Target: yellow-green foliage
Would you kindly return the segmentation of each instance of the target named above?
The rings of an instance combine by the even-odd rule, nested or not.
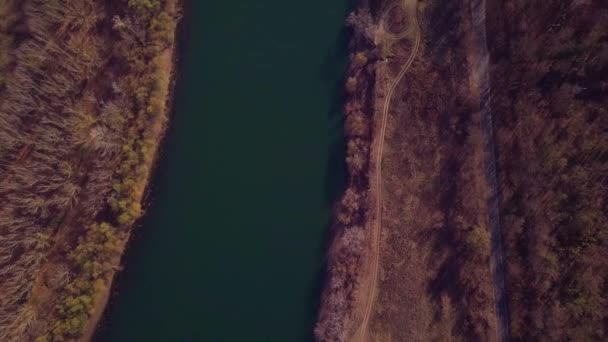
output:
[[[487,258],[490,253],[490,234],[488,230],[476,225],[467,233],[466,240],[467,246],[472,253],[481,258]]]
[[[358,83],[358,81],[356,77],[349,77],[346,82],[346,85],[345,85],[347,93],[349,94],[353,94],[357,89]]]
[[[151,10],[155,9],[159,6],[160,2],[160,0],[128,0],[128,6],[132,8],[139,11],[144,10]]]
[[[149,41],[146,45],[126,51],[126,55],[121,56],[128,64],[132,72],[136,77],[128,76],[129,91],[135,100],[134,111],[127,116],[133,121],[127,133],[128,141],[123,146],[123,157],[119,171],[119,179],[114,185],[115,197],[109,202],[120,226],[130,226],[141,214],[142,210],[139,202],[143,192],[143,185],[148,173],[148,164],[152,161],[156,136],[158,132],[154,132],[154,125],[150,125],[150,120],[156,120],[162,113],[166,99],[163,95],[164,88],[161,61],[159,56],[170,44],[175,27],[175,20],[167,13],[163,11],[152,12],[148,25]],[[147,64],[142,61],[149,60]]]
[[[64,287],[65,294],[57,306],[56,311],[59,318],[55,323],[49,335],[39,337],[39,341],[59,341],[78,336],[91,314],[93,307],[93,297],[104,285],[107,275],[112,269],[112,263],[121,253],[121,242],[125,237],[125,233],[105,222],[98,224],[93,224],[86,229],[86,234],[80,238],[77,248],[69,255],[75,269],[76,277]]]
[[[365,66],[368,62],[368,58],[366,53],[364,52],[357,52],[354,57],[353,62],[354,69],[355,68],[361,68]]]
[[[55,322],[49,335],[39,337],[40,341],[59,341],[78,336],[86,323],[93,308],[93,297],[103,286],[108,273],[112,270],[112,263],[121,253],[121,243],[124,239],[125,233],[107,223],[93,224],[86,229],[86,234],[80,239],[76,248],[70,255],[70,259],[73,263],[75,270],[76,277],[64,287],[64,295],[57,306],[56,311],[60,319]]]
[[[160,1],[129,0],[128,6],[140,14],[144,11],[145,15],[148,41],[141,45],[135,45],[128,49],[115,49],[115,56],[126,62],[130,70],[125,79],[125,95],[133,101],[129,107],[121,110],[128,124],[122,148],[120,166],[117,171],[112,194],[109,201],[115,226],[105,222],[89,226],[84,237],[80,238],[76,247],[69,257],[77,276],[65,288],[62,300],[57,307],[57,312],[60,319],[54,325],[52,330],[48,335],[40,337],[41,341],[60,341],[78,336],[89,317],[93,306],[92,299],[105,285],[108,275],[112,270],[112,265],[120,254],[123,242],[127,235],[127,230],[142,213],[141,201],[150,163],[153,157],[155,142],[157,138],[150,133],[162,112],[165,99],[163,93],[159,54],[169,46],[175,26],[172,17],[159,9]]]

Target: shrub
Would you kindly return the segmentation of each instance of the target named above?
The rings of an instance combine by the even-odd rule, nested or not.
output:
[[[343,225],[347,225],[351,224],[355,220],[355,216],[357,212],[361,209],[361,196],[352,188],[348,188],[343,197],[340,203],[337,214],[337,221]]]
[[[369,156],[369,143],[364,140],[356,138],[352,140],[348,141],[347,146],[346,160],[348,169],[352,176],[360,173],[365,170]]]
[[[353,67],[359,69],[363,67],[368,63],[368,59],[366,53],[364,52],[359,52],[354,55],[352,66],[353,64]]]
[[[152,10],[157,8],[160,4],[160,0],[128,0],[128,6],[138,11]]]
[[[17,252],[0,250],[0,266],[10,259],[15,267],[0,267],[0,287],[3,293],[0,308],[0,340],[33,340],[29,337],[12,338],[12,316],[30,295],[31,279],[36,276],[53,240],[45,238],[62,229],[60,252],[73,247],[67,259],[52,262],[62,272],[56,277],[47,277],[44,285],[60,297],[47,300],[55,304],[54,316],[49,318],[50,333],[37,337],[36,342],[62,341],[76,338],[87,320],[96,294],[103,288],[122,248],[127,230],[142,213],[140,202],[160,129],[166,82],[162,79],[158,55],[171,41],[176,22],[171,14],[162,12],[160,0],[123,0],[124,6],[101,6],[102,1],[89,1],[0,0],[0,88],[5,79],[9,87],[1,89],[0,112],[0,174],[12,174],[0,183],[0,226],[19,233],[6,236],[12,246],[27,246]],[[13,38],[4,34],[10,21],[2,10],[7,3],[18,3],[25,14],[21,23],[30,30],[14,52]],[[59,228],[67,211],[78,203],[78,217],[69,223],[80,223],[84,230]],[[111,211],[102,215],[109,221],[91,224],[105,203],[109,203]],[[106,37],[107,30],[97,29],[102,24],[113,25],[112,37]],[[23,126],[20,120],[27,117],[37,118]],[[94,97],[93,93],[104,96],[103,100]],[[80,236],[72,246],[74,235]],[[4,79],[6,67],[11,69]],[[117,9],[121,13],[106,13]],[[85,115],[79,112],[87,107]]]
[[[358,82],[356,77],[349,77],[346,82],[346,90],[348,94],[352,94],[356,92],[358,86]]]
[[[347,116],[345,123],[345,132],[348,137],[367,137],[369,134],[369,123],[367,118],[361,111],[357,111]]]
[[[486,259],[490,254],[490,234],[488,230],[478,225],[474,225],[471,229],[466,236],[466,243],[468,250],[472,252],[475,256],[481,259]]]

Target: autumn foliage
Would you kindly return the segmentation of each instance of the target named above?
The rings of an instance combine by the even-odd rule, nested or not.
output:
[[[0,341],[64,341],[78,337],[90,314],[100,288],[107,286],[108,277],[117,263],[130,227],[142,212],[141,201],[165,118],[164,108],[168,85],[160,56],[170,48],[176,20],[175,14],[164,10],[171,1],[131,1],[109,6],[109,2],[92,0],[29,0],[0,2],[0,148],[0,311]]]
[[[345,82],[346,101],[344,107],[344,126],[346,138],[346,162],[348,173],[348,186],[335,209],[334,237],[328,254],[328,279],[325,286],[319,320],[315,329],[315,333],[317,341],[345,341],[352,332],[355,322],[352,315],[354,296],[358,283],[358,277],[361,271],[363,253],[368,240],[365,226],[368,213],[369,176],[372,110],[370,91],[373,84],[373,65],[370,61],[369,40],[355,27],[352,44],[359,49],[350,56],[350,64]]]
[[[602,341],[608,339],[608,196],[608,86],[608,36],[608,8],[600,2],[577,2],[545,1],[541,3],[520,2],[504,7],[496,2],[498,17],[489,19],[496,24],[490,27],[497,38],[491,46],[494,60],[496,124],[500,190],[501,216],[507,250],[507,286],[511,316],[511,334],[513,339],[523,341]],[[502,30],[512,30],[508,37]],[[527,26],[523,31],[514,28]]]

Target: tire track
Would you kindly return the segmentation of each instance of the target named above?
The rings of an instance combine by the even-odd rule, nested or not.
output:
[[[499,196],[497,184],[495,138],[493,128],[493,115],[491,107],[491,85],[489,71],[489,54],[487,45],[486,26],[486,0],[470,0],[470,7],[475,45],[473,48],[477,58],[474,65],[474,72],[478,73],[479,79],[478,89],[479,93],[479,107],[481,115],[481,128],[484,133],[486,141],[484,147],[484,172],[490,191],[487,203],[488,209],[488,221],[491,238],[490,267],[492,274],[492,282],[494,289],[497,337],[498,342],[506,342],[510,340],[508,307],[505,286],[505,270],[504,251],[499,213]]]
[[[416,36],[414,46],[411,54],[391,85],[389,89],[384,103],[381,121],[380,134],[378,138],[378,146],[376,164],[376,174],[375,185],[377,194],[376,199],[377,220],[372,233],[373,237],[374,246],[372,258],[371,280],[369,286],[369,292],[365,306],[363,319],[358,329],[351,340],[354,342],[361,342],[365,341],[369,320],[371,316],[377,289],[378,276],[380,263],[381,245],[382,215],[382,159],[384,143],[389,107],[396,88],[410,67],[416,56],[420,45],[421,37],[417,14],[417,0],[404,0],[404,7],[412,11],[412,16]]]

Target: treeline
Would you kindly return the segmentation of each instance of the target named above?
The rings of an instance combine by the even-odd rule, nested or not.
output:
[[[507,280],[511,318],[511,334],[515,341],[602,341],[608,339],[608,203],[608,89],[601,86],[608,81],[608,9],[599,2],[568,4],[558,1],[549,1],[541,3],[518,2],[500,12],[510,18],[508,23],[496,20],[497,26],[504,25],[511,33],[495,33],[499,38],[492,47],[496,62],[494,70],[498,144],[502,223],[507,245],[508,274]],[[529,28],[525,31],[519,30],[524,24]]]
[[[173,1],[126,1],[122,4],[90,0],[27,0],[20,4],[20,22],[24,29],[6,67],[3,89],[0,84],[0,202],[0,280],[0,338],[4,341],[32,340],[37,336],[39,341],[62,341],[76,338],[86,323],[99,289],[107,284],[108,277],[117,262],[129,228],[141,213],[141,200],[158,140],[163,130],[169,67],[161,57],[172,43],[176,20]],[[59,282],[53,274],[58,268],[63,275]]]
[[[352,316],[354,297],[362,267],[362,259],[365,248],[369,243],[369,232],[366,228],[368,216],[369,168],[370,164],[371,132],[373,113],[374,57],[370,37],[372,21],[368,11],[360,10],[349,17],[348,23],[353,30],[351,49],[355,51],[350,57],[350,63],[346,75],[345,85],[344,126],[346,137],[346,161],[348,173],[348,186],[341,200],[335,208],[334,235],[328,254],[327,279],[323,293],[320,313],[315,332],[316,341],[346,341],[354,331],[356,322]]]

